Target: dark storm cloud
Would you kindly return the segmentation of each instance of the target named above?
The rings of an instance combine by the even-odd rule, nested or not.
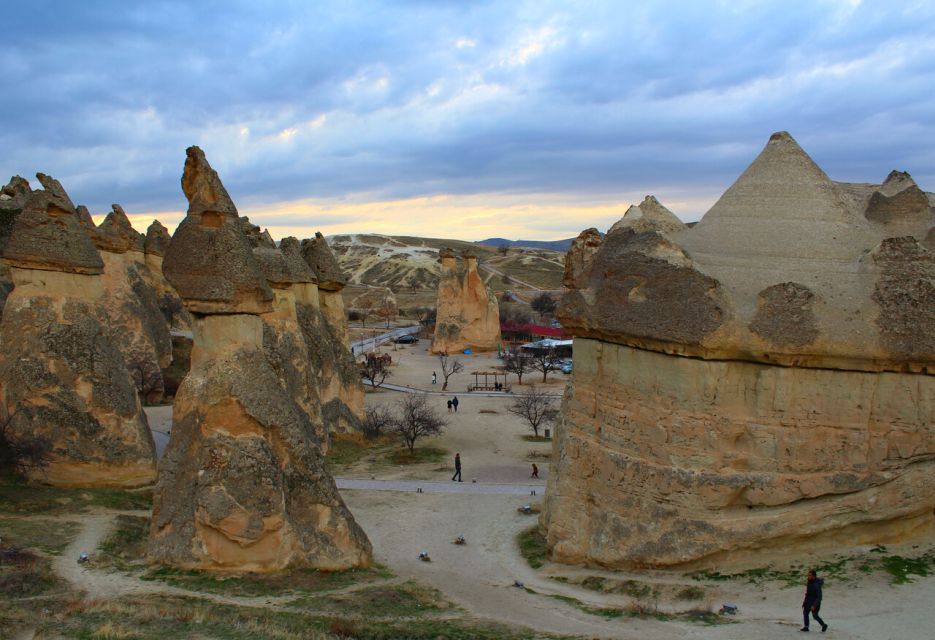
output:
[[[835,179],[880,181],[892,167],[911,171],[926,189],[935,189],[935,17],[928,4],[833,2],[604,3],[260,2],[134,3],[122,2],[32,2],[6,14],[0,51],[5,93],[0,109],[3,175],[49,172],[61,179],[74,198],[99,212],[120,201],[129,211],[185,209],[178,182],[187,145],[200,144],[238,202],[257,204],[316,198],[392,199],[431,194],[524,193],[600,199],[657,189],[680,195],[721,191],[750,162],[773,130],[788,129]]]

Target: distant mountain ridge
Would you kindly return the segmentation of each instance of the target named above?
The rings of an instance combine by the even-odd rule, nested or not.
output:
[[[481,241],[476,241],[476,244],[497,247],[503,246],[516,247],[522,247],[544,249],[563,252],[567,252],[574,238],[570,238],[562,240],[550,241],[522,240],[511,240],[503,238],[489,238]]]

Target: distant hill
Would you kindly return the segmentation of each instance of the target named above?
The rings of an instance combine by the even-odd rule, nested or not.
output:
[[[550,241],[522,240],[511,240],[503,238],[490,238],[479,241],[475,243],[487,246],[499,247],[501,246],[535,248],[563,252],[567,252],[574,238],[570,238],[562,240]]]
[[[478,256],[480,275],[494,291],[522,291],[524,282],[534,288],[556,291],[561,289],[564,266],[564,250],[515,246],[503,255],[496,246],[458,240],[372,234],[341,234],[327,237],[341,267],[349,276],[350,284],[343,292],[346,306],[353,307],[356,299],[369,288],[386,287],[393,291],[401,308],[433,305],[439,274],[438,250],[445,247],[451,248],[457,253],[468,251]]]

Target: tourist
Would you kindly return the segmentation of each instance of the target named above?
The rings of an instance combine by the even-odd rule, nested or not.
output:
[[[453,404],[451,400],[450,399],[447,401],[447,405],[448,413],[451,414],[452,412]]]
[[[455,481],[456,477],[458,482],[462,482],[461,475],[461,463],[460,454],[456,452],[454,463],[455,461],[455,473],[452,478],[452,481]]]
[[[433,371],[431,381],[432,385],[435,385],[437,382],[437,376],[435,371]]]
[[[455,395],[452,400],[451,402],[453,409],[454,407],[454,412],[457,412],[459,403],[458,399]]]
[[[809,632],[809,613],[821,626],[821,631],[825,632],[829,626],[819,617],[822,598],[822,591],[823,579],[817,577],[816,571],[813,569],[808,572],[805,597],[802,605],[804,624],[800,631]]]
[[[531,477],[537,479],[539,478],[537,465],[534,463],[532,463],[532,472]]]

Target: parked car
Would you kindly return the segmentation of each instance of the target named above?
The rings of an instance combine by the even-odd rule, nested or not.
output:
[[[409,334],[398,337],[394,340],[398,344],[411,344],[418,343],[419,339],[414,335]]]
[[[571,374],[573,370],[573,367],[572,362],[568,361],[566,362],[565,362],[561,365],[561,369],[562,373],[567,374]]]

